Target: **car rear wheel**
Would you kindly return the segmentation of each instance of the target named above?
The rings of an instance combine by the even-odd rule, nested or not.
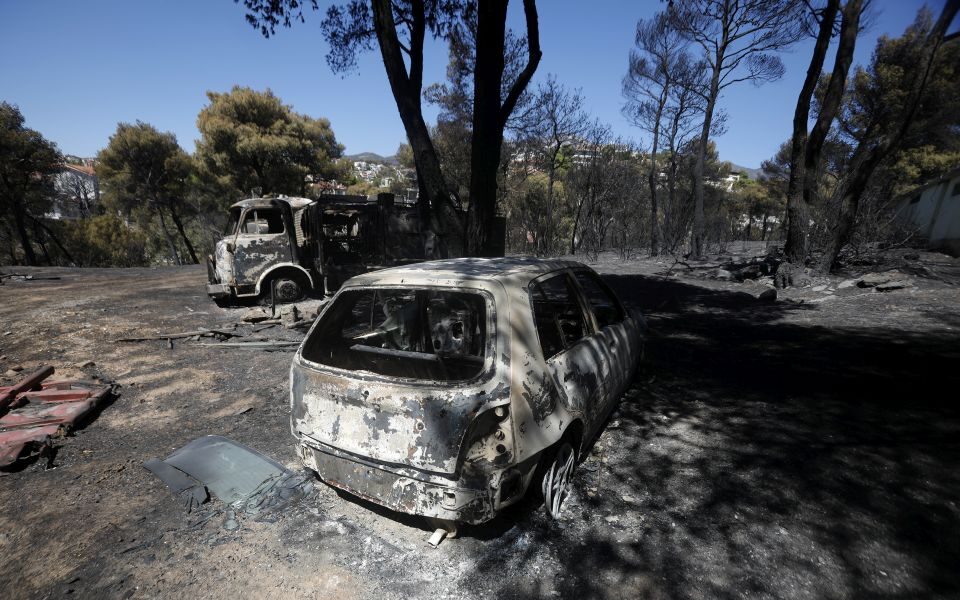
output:
[[[544,473],[541,486],[545,509],[548,515],[555,519],[559,518],[563,503],[569,493],[569,487],[576,464],[576,454],[572,445],[567,441],[562,441],[553,454]]]

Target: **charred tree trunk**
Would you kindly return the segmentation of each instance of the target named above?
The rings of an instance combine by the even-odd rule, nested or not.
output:
[[[474,84],[473,136],[471,143],[471,172],[467,246],[471,255],[492,256],[495,245],[490,237],[496,212],[497,190],[497,177],[503,140],[503,131],[521,95],[526,88],[541,59],[538,19],[535,0],[523,0],[527,34],[528,61],[501,104],[501,94],[503,82],[507,0],[489,0],[478,3],[478,18]]]
[[[570,242],[569,251],[570,255],[575,255],[577,248],[577,231],[580,226],[581,217],[584,200],[579,197],[577,204],[577,208],[573,225]]]
[[[413,153],[421,188],[420,215],[428,214],[429,218],[420,225],[434,235],[433,249],[425,248],[431,254],[428,258],[461,254],[462,238],[462,226],[450,199],[450,192],[443,176],[438,158],[422,114],[420,96],[422,91],[423,43],[425,32],[424,6],[422,0],[412,2],[413,24],[411,31],[410,68],[408,74],[397,33],[390,0],[372,0],[374,22],[379,46],[393,95]]]
[[[875,170],[899,145],[914,119],[940,46],[944,41],[946,30],[960,9],[960,0],[947,0],[937,21],[925,39],[923,58],[917,66],[918,72],[913,81],[908,98],[891,132],[869,147],[863,141],[859,144],[851,161],[850,176],[840,187],[840,210],[832,238],[818,265],[821,271],[831,271],[835,266],[840,252],[849,240],[853,232],[860,199],[867,187]]]
[[[29,217],[37,227],[43,230],[57,246],[69,262],[79,267],[84,266],[78,261],[76,261],[52,230],[45,225],[41,220],[31,216]]]
[[[155,206],[156,213],[160,219],[161,229],[167,242],[169,250],[174,261],[179,266],[183,265],[181,259],[176,247],[175,241],[169,231],[162,211],[159,207]]]
[[[16,255],[16,249],[15,236],[12,230],[4,222],[0,221],[0,227],[1,225],[6,235],[7,247],[7,252],[10,259],[10,265],[15,265],[17,260]]]
[[[500,162],[503,139],[503,129],[500,124],[501,114],[501,100],[500,95],[505,64],[504,55],[507,0],[480,2],[477,9],[477,29],[476,56],[474,72],[474,95],[471,152],[470,196],[467,245],[469,254],[473,256],[489,256],[493,255],[489,237],[496,211],[497,191],[497,173]]]
[[[704,113],[704,117],[694,170],[694,221],[692,245],[691,251],[694,258],[701,258],[704,253],[705,222],[704,211],[704,174],[706,157],[714,110],[719,93],[720,79],[720,68],[723,58],[722,54],[717,57],[713,70]]]
[[[24,252],[24,259],[27,266],[35,266],[37,263],[36,255],[30,241],[26,226],[26,211],[20,201],[14,200],[13,204],[14,222],[17,233],[20,239],[21,246]]]
[[[171,205],[169,208],[170,213],[178,232],[187,249],[193,264],[199,264],[199,260],[192,244],[187,236],[180,217]]]
[[[36,222],[33,222],[33,228],[34,238],[39,246],[44,256],[47,265],[52,266],[54,264],[51,256],[42,236],[38,227],[37,226]]]
[[[794,115],[790,159],[790,171],[787,193],[787,236],[785,246],[785,251],[788,261],[794,264],[803,264],[809,252],[808,243],[809,210],[803,193],[804,181],[804,159],[808,134],[807,125],[812,97],[821,73],[839,9],[840,0],[829,0],[822,12],[819,29],[813,53],[797,103]]]
[[[840,39],[835,60],[835,64],[821,106],[820,113],[807,141],[804,159],[802,187],[802,203],[804,207],[809,207],[817,186],[822,156],[822,151],[832,123],[840,107],[846,85],[846,80],[852,60],[859,28],[859,22],[863,7],[863,0],[849,0],[841,11],[842,19]],[[838,223],[837,232],[844,230],[843,236],[846,241],[853,226],[852,218],[856,215],[856,207],[852,207],[853,215],[850,222],[845,224]],[[851,207],[847,206],[841,209],[841,219]],[[808,223],[804,221],[805,233]]]
[[[651,219],[650,230],[651,242],[650,247],[652,256],[659,256],[660,246],[657,188],[658,171],[657,166],[657,154],[659,146],[660,123],[669,92],[669,85],[664,85],[659,98],[655,117],[651,153],[651,163],[648,175],[648,181],[651,197]]]

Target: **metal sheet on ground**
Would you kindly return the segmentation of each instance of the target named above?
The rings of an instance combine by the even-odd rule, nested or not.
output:
[[[48,444],[50,439],[58,434],[67,432],[111,393],[111,386],[89,381],[62,381],[44,382],[43,380],[54,372],[53,367],[44,367],[26,377],[14,386],[0,387],[0,468],[11,466],[27,453],[29,448]]]
[[[241,444],[220,436],[211,435],[199,438],[176,451],[163,461],[200,481],[216,496],[223,502],[231,504],[245,499],[262,487],[266,481],[276,479],[288,474],[288,470],[278,463]]]

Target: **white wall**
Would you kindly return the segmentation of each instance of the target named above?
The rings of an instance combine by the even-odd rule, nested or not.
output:
[[[921,234],[928,239],[931,247],[944,249],[955,255],[960,254],[960,172],[954,172],[951,177],[924,189],[919,196],[913,195],[903,200],[899,210],[899,216],[915,225]]]

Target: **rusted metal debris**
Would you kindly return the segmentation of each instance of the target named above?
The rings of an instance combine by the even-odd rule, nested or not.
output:
[[[30,447],[47,446],[54,437],[68,433],[81,418],[88,414],[110,395],[112,386],[90,381],[66,380],[44,382],[54,371],[54,367],[46,366],[32,373],[13,386],[0,387],[0,468],[8,467],[16,462]]]

